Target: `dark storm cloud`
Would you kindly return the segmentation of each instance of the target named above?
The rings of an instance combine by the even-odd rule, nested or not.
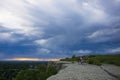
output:
[[[39,0],[36,1],[32,0],[18,0],[20,1],[13,0],[15,1],[4,0],[0,6],[0,38],[0,54],[6,56],[6,58],[11,57],[41,57],[46,58],[61,57],[70,56],[74,54],[79,55],[98,53],[105,53],[110,52],[110,48],[112,53],[119,53],[120,51],[118,50],[120,46],[119,42],[120,40],[119,34],[120,32],[120,1],[118,0],[67,0],[63,1],[59,0],[45,0],[47,1]],[[0,57],[3,58],[3,56]]]
[[[100,0],[101,5],[103,6],[105,11],[109,14],[113,16],[118,16],[119,18],[120,14],[120,7],[119,3],[120,5],[120,0],[107,0],[103,1],[105,0]]]

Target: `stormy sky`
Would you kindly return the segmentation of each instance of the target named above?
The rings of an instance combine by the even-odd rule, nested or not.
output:
[[[1,60],[5,59],[20,58],[22,57],[27,58],[58,58],[69,57],[73,55],[73,54],[78,55],[102,54],[119,54],[120,52],[120,0],[1,0],[0,3],[0,58]]]

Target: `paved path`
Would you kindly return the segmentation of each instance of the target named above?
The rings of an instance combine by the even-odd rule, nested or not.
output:
[[[67,64],[65,65],[69,67],[66,67],[66,68],[59,71],[59,73],[53,76],[52,76],[46,80],[118,80],[118,79],[114,77],[109,74],[99,66],[86,64],[82,65],[74,64]]]

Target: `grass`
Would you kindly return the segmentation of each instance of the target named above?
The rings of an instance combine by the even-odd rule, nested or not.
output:
[[[102,64],[113,64],[119,66],[120,66],[120,54],[116,55],[95,55],[86,57],[88,58],[88,63],[91,64],[101,65]]]

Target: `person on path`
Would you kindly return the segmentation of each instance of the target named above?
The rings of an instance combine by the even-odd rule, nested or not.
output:
[[[80,59],[80,63],[83,64],[84,60],[83,62],[83,57],[81,55]]]
[[[80,58],[80,62],[81,64],[86,63],[88,63],[85,61],[87,61],[85,56],[81,56]]]

